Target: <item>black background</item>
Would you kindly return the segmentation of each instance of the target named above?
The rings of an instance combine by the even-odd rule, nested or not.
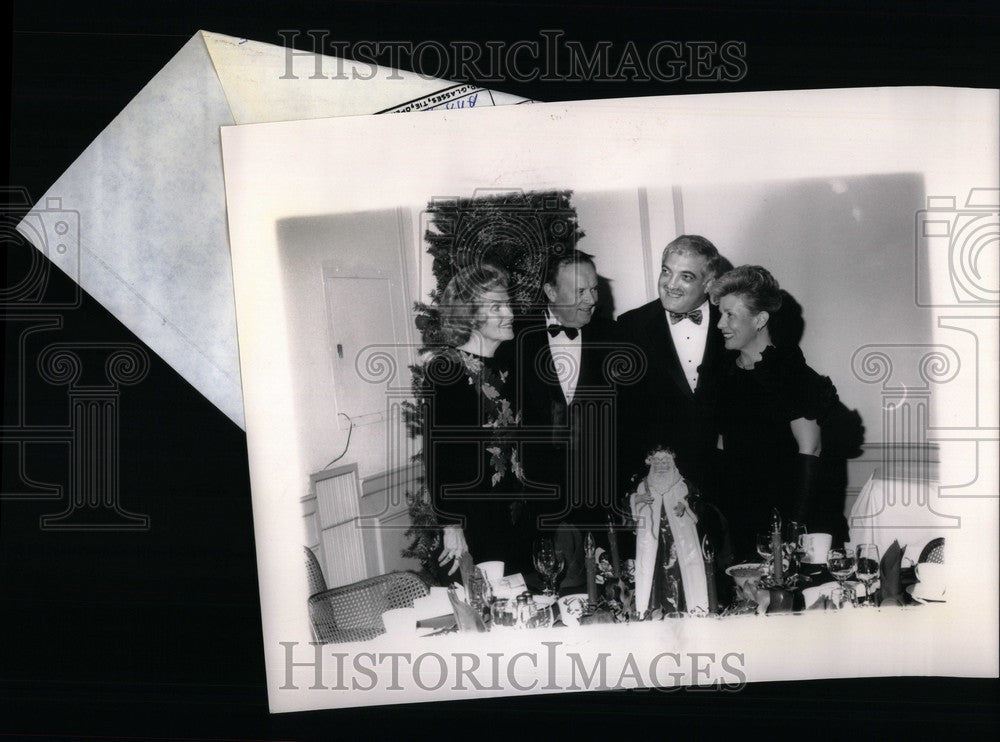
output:
[[[996,681],[923,678],[752,684],[736,693],[691,690],[565,694],[270,716],[267,707],[245,435],[154,355],[147,379],[121,391],[121,505],[150,517],[150,530],[137,533],[49,532],[39,528],[39,517],[64,509],[61,500],[8,500],[0,503],[3,632],[0,641],[0,735],[274,739],[327,738],[396,725],[398,734],[529,734],[616,735],[643,731],[651,736],[684,730],[737,735],[750,729],[787,738],[816,730],[891,732],[910,730],[984,733],[997,726]],[[999,86],[1000,40],[997,4],[872,2],[811,9],[770,2],[654,3],[476,2],[315,2],[311,3],[217,2],[147,4],[103,1],[74,3],[23,2],[14,7],[10,49],[12,92],[10,185],[22,187],[37,199],[199,28],[280,45],[279,29],[325,29],[338,40],[537,41],[539,29],[555,28],[584,43],[634,41],[641,52],[660,40],[746,41],[748,75],[736,83],[492,82],[489,87],[544,101],[707,92],[897,85]],[[9,320],[5,325],[4,424],[14,424],[18,398],[35,424],[66,420],[66,390],[31,378],[23,389],[17,384],[18,332]],[[62,311],[63,327],[26,346],[22,360],[32,370],[41,346],[51,342],[139,342],[96,302],[84,295],[80,308]],[[37,446],[26,460],[37,476],[66,481],[66,452],[57,446]],[[73,295],[72,283],[54,270],[48,296]],[[24,247],[4,244],[11,273],[24,268]],[[11,454],[4,448],[5,483],[11,475]]]

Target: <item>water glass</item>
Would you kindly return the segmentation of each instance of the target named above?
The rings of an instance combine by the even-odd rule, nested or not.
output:
[[[846,580],[854,571],[854,556],[841,549],[830,549],[827,555],[827,564],[830,572],[842,588]]]
[[[875,597],[872,591],[872,583],[879,577],[880,562],[878,545],[873,544],[859,544],[856,548],[856,576],[864,583],[866,590],[866,596],[865,605],[876,605]]]

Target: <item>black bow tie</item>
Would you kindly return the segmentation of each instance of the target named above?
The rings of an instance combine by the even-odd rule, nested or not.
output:
[[[669,315],[671,324],[676,324],[686,317],[688,318],[697,325],[700,325],[702,318],[702,309],[696,309],[686,313],[680,313],[670,312]]]
[[[567,327],[553,323],[552,325],[548,325],[547,330],[550,336],[554,338],[561,333],[565,333],[566,337],[571,340],[575,339],[579,333],[579,328]]]

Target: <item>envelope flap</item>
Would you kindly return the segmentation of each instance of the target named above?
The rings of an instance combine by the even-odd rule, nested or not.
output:
[[[310,53],[287,47],[201,31],[204,42],[226,94],[236,123],[240,124],[322,118],[344,115],[364,115],[398,106],[401,101],[420,98],[452,88],[467,88],[469,92],[477,90],[475,85],[457,85],[449,81],[328,55]],[[323,32],[302,37],[296,40],[307,47],[330,42],[329,34]],[[453,98],[460,98],[464,91],[453,90]]]
[[[243,425],[242,406],[219,129],[235,122],[201,36],[195,34],[86,149],[45,194],[18,228],[29,240],[237,424]],[[79,214],[78,243],[59,253],[49,250],[44,227],[54,207]],[[228,291],[225,302],[203,300],[220,289]]]

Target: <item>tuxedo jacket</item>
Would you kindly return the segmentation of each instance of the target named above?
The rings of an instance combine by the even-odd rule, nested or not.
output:
[[[616,397],[609,361],[618,347],[612,324],[596,319],[581,329],[581,356],[573,399],[567,400],[559,380],[555,364],[568,362],[552,356],[544,317],[535,315],[515,322],[515,339],[508,349],[513,356],[513,377],[508,383],[521,414],[522,457],[529,490],[537,512],[551,521],[562,520],[589,526],[605,522],[599,499],[613,497],[616,453],[614,424]]]
[[[638,350],[645,360],[645,368],[635,383],[623,385],[620,392],[620,413],[627,422],[621,438],[619,456],[624,470],[642,471],[646,452],[657,444],[665,444],[675,451],[682,474],[693,481],[704,491],[712,491],[708,476],[717,443],[717,430],[713,411],[714,381],[724,358],[724,340],[717,326],[720,316],[718,308],[710,303],[708,317],[702,317],[709,325],[705,348],[698,370],[698,383],[692,392],[671,336],[665,311],[658,299],[619,316],[616,329],[622,341]]]

